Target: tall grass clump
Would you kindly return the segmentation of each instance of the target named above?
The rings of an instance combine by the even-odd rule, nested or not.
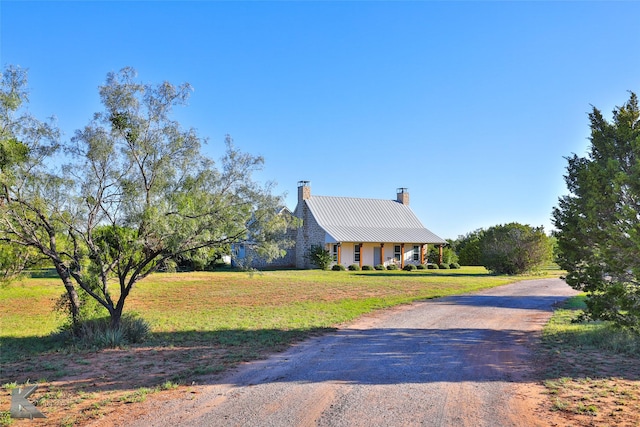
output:
[[[580,295],[569,299],[564,303],[563,308],[556,311],[544,331],[544,339],[549,344],[572,347],[591,348],[613,353],[623,354],[636,357],[640,354],[640,334],[632,329],[620,328],[611,322],[599,321],[582,321],[580,315],[585,305],[585,295]]]
[[[113,348],[128,344],[135,344],[144,342],[148,337],[151,329],[149,323],[135,314],[131,313],[124,313],[121,319],[120,326],[116,328],[112,327],[109,316],[83,320],[73,329],[67,329],[65,332],[69,333],[74,343],[80,347],[89,348]]]

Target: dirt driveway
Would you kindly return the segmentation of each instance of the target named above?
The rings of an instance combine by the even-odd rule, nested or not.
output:
[[[531,426],[552,424],[538,408],[541,387],[534,382],[531,369],[531,344],[536,342],[540,330],[550,316],[552,305],[576,293],[558,278],[522,282],[462,296],[442,298],[382,312],[341,328],[335,333],[306,341],[266,360],[245,364],[216,384],[199,387],[174,399],[152,399],[137,407],[135,412],[99,421],[95,425],[160,426],[190,425],[197,426],[472,426]]]

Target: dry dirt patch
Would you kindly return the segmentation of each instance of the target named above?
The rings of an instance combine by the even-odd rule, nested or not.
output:
[[[635,427],[640,426],[640,365],[637,358],[620,355],[605,354],[594,350],[581,349],[574,351],[564,351],[553,354],[545,353],[545,358],[540,367],[550,378],[542,382],[546,387],[544,400],[542,406],[553,426],[600,426]]]
[[[1,378],[2,384],[38,384],[37,391],[28,398],[47,416],[46,420],[21,421],[16,419],[13,425],[25,422],[31,425],[85,425],[95,420],[111,417],[114,412],[132,410],[137,404],[155,395],[167,396],[176,391],[181,392],[200,383],[213,381],[219,373],[238,362],[229,350],[221,347],[204,345],[193,347],[137,347],[68,354],[58,353],[14,363],[7,363],[2,368],[3,377],[11,375],[11,379]],[[7,411],[10,406],[11,389],[5,385],[0,396],[0,408]]]

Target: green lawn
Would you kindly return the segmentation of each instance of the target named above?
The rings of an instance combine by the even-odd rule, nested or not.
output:
[[[331,327],[377,309],[414,301],[482,289],[512,282],[514,278],[488,275],[485,269],[469,267],[461,270],[413,272],[341,272],[310,270],[271,271],[254,274],[239,272],[169,274],[158,274],[140,283],[129,301],[130,308],[152,323],[154,332],[166,332],[278,329],[282,330],[322,328]]]
[[[489,275],[483,267],[465,267],[458,270],[386,271],[339,272],[314,270],[293,270],[252,273],[232,271],[154,274],[136,285],[126,304],[125,311],[135,311],[152,324],[153,340],[165,343],[182,343],[189,340],[211,340],[211,334],[233,331],[281,331],[289,338],[295,331],[294,337],[349,321],[373,310],[418,300],[472,291],[526,279],[557,276],[560,272],[551,270],[542,275],[509,277]],[[0,303],[3,307],[0,321],[3,344],[2,359],[13,358],[16,352],[41,352],[47,348],[56,349],[60,345],[54,339],[43,339],[58,329],[65,318],[53,310],[55,301],[64,291],[60,281],[49,276],[27,279],[0,289]]]

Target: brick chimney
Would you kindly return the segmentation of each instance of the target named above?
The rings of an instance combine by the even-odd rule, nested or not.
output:
[[[398,202],[404,205],[409,205],[409,197],[408,188],[407,188],[402,187],[397,189],[397,202]]]
[[[311,192],[310,181],[299,181],[298,184],[298,201],[299,203],[311,197]]]

